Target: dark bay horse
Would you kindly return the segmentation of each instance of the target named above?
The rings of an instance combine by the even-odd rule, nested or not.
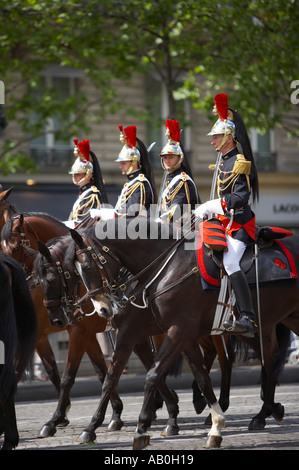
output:
[[[123,265],[132,273],[135,283],[137,278],[142,288],[130,289],[130,279],[125,287],[130,294],[126,293],[127,301],[142,306],[149,305],[155,320],[166,333],[166,338],[146,378],[144,403],[139,418],[137,433],[142,440],[150,424],[150,417],[148,409],[155,387],[163,373],[171,366],[183,350],[189,360],[190,366],[204,393],[208,393],[209,405],[215,403],[196,369],[198,362],[198,338],[210,335],[218,296],[217,292],[204,290],[199,278],[196,262],[196,252],[184,249],[184,243],[177,242],[161,236],[155,239],[138,237],[134,239],[125,236],[127,229],[120,220],[110,221],[110,237],[107,223],[99,223],[96,229],[103,241],[95,238],[95,229],[88,234],[84,232],[84,238],[88,237],[88,247],[72,232],[79,249],[81,269],[80,273],[88,288],[91,270],[91,252],[96,251],[102,275],[107,280],[101,289],[98,276],[98,293],[105,291],[110,296],[121,292],[117,283],[117,273]],[[285,330],[291,330],[298,335],[299,329],[299,300],[298,277],[288,282],[264,284],[261,288],[261,319],[264,359],[263,371],[263,397],[264,403],[260,412],[251,421],[248,429],[263,429],[266,423],[266,418],[272,415],[278,420],[283,419],[283,407],[274,401],[275,390],[280,362],[280,355],[277,332],[282,325]],[[292,236],[282,242],[293,256],[297,272],[299,267],[299,236]],[[127,322],[131,321],[131,317],[135,311],[136,326],[141,321],[146,322],[149,309],[139,309],[138,316],[134,309],[126,309]],[[258,335],[254,339],[241,337],[249,345],[260,355],[260,343]],[[157,229],[153,228],[151,233],[156,233]],[[136,337],[136,330],[130,334]],[[252,298],[256,298],[254,288]],[[149,226],[145,230],[147,236]]]
[[[28,282],[38,318],[38,327],[36,343],[36,350],[41,359],[50,379],[57,390],[59,398],[57,408],[51,420],[47,422],[40,432],[40,437],[45,437],[56,434],[56,426],[66,426],[69,422],[67,418],[67,412],[70,407],[70,393],[84,353],[90,358],[98,378],[102,382],[107,372],[107,368],[96,334],[105,331],[107,321],[97,315],[83,319],[71,325],[66,321],[54,318],[53,323],[49,321],[48,312],[44,304],[44,296],[41,286],[36,284],[31,276],[34,259],[38,251],[38,244],[40,240],[46,242],[56,236],[61,236],[69,233],[69,229],[61,222],[47,214],[32,213],[16,215],[7,221],[1,232],[3,251],[15,258],[24,268],[28,275]],[[69,333],[69,342],[66,362],[61,379],[53,352],[47,335],[65,330]],[[117,394],[112,398],[115,413],[118,417],[122,410],[122,403]],[[116,419],[110,423],[110,429],[115,429],[118,425]],[[79,296],[86,291],[81,282]],[[86,311],[90,309],[90,305],[83,305],[82,309]]]
[[[56,318],[59,317],[72,321],[72,312],[68,305],[61,302],[61,290],[63,283],[57,271],[56,254],[58,249],[62,256],[67,249],[72,241],[70,236],[57,238],[56,242],[50,241],[47,245],[39,241],[40,253],[34,263],[34,270],[43,288],[46,304],[49,310],[49,314]],[[149,324],[144,333],[137,338],[132,347],[125,346],[120,352],[121,356],[121,365],[120,375],[130,355],[134,351],[146,369],[149,369],[153,361],[153,355],[152,344],[149,340],[149,336],[162,334],[160,328],[156,325]],[[163,378],[160,382],[158,388],[159,393],[156,394],[151,413],[154,417],[157,409],[161,407],[164,399],[166,404],[170,417],[165,430],[165,434],[172,435],[177,432],[176,417],[178,413],[177,396],[175,392],[168,389]],[[93,418],[92,423],[80,436],[81,442],[91,442],[95,440],[96,436],[94,431],[104,420],[106,408],[102,412],[100,417]],[[61,263],[65,265],[69,271],[71,279],[74,279],[75,262],[68,259]],[[116,387],[115,385],[109,394],[107,403],[115,393]],[[103,309],[101,306],[101,311],[103,315]],[[69,290],[74,290],[74,286]],[[116,342],[117,342],[118,335],[117,333]],[[106,317],[108,313],[106,309]]]
[[[11,450],[18,446],[19,438],[15,410],[15,404],[14,399],[18,380],[22,375],[34,351],[36,331],[36,319],[34,306],[29,291],[24,273],[20,265],[7,255],[0,253],[0,356],[0,435],[4,433],[4,441],[2,447],[3,450]]]

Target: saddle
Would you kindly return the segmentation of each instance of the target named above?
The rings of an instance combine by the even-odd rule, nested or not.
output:
[[[293,233],[277,227],[257,227],[257,236],[256,241],[259,249],[258,260],[259,285],[270,283],[276,281],[287,281],[298,277],[296,266],[292,255],[286,246],[279,240]],[[214,249],[212,237],[209,237],[209,244],[205,243],[206,237],[202,235],[202,231],[197,231],[195,243],[196,243],[197,261],[198,268],[201,275],[202,287],[207,290],[219,289],[222,275],[220,268],[222,264],[222,254],[225,247],[221,248],[216,240]],[[252,286],[256,284],[256,279],[254,246],[248,245],[245,251],[240,264],[241,268],[246,275],[248,283]]]

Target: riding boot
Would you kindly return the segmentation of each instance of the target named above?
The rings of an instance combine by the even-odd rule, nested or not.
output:
[[[234,334],[242,334],[247,337],[253,337],[255,333],[254,327],[255,323],[255,316],[251,294],[244,271],[240,270],[232,274],[230,277],[232,289],[234,290],[236,301],[240,316],[235,322],[228,320],[224,322],[224,326],[226,330]]]

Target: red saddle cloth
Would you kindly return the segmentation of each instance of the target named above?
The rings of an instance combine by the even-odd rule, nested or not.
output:
[[[259,271],[259,283],[267,283],[275,281],[288,280],[296,279],[298,276],[296,265],[292,254],[283,242],[276,239],[292,235],[292,233],[286,230],[273,227],[263,227],[260,231],[267,234],[268,240],[274,241],[270,246],[259,251],[258,261]],[[217,289],[220,285],[220,272],[219,267],[215,262],[211,255],[211,250],[213,243],[218,244],[218,248],[215,253],[214,257],[216,256],[220,264],[221,261],[221,254],[219,248],[223,250],[223,242],[219,243],[218,237],[204,236],[202,228],[196,233],[196,253],[198,268],[201,274],[204,288],[212,288]],[[249,284],[255,284],[256,280],[253,254],[253,246],[248,246],[241,261],[241,269],[245,272]]]

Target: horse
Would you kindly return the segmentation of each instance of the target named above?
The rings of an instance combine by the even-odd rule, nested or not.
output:
[[[148,233],[157,234],[161,227],[157,228],[153,221],[145,221],[144,238],[140,235],[132,238],[135,229],[131,229],[131,238],[127,236],[129,224],[118,219],[104,223],[99,221],[97,228],[83,234],[87,242],[71,231],[77,245],[77,258],[80,263],[80,274],[88,290],[91,284],[92,259],[96,259],[101,271],[101,279],[104,273],[105,283],[97,281],[98,290],[93,293],[95,307],[97,294],[106,291],[107,295],[117,300],[117,295],[121,294],[120,287],[116,280],[119,269],[124,267],[134,275],[122,287],[127,303],[139,303],[139,307],[150,306],[137,313],[132,309],[125,309],[126,322],[137,327],[126,333],[136,337],[138,325],[137,314],[146,323],[149,310],[152,317],[166,333],[166,337],[152,367],[146,376],[144,400],[137,427],[137,445],[150,442],[146,432],[151,423],[148,406],[151,402],[154,390],[162,374],[169,368],[183,350],[189,360],[189,364],[203,392],[208,395],[208,406],[216,404],[211,417],[218,419],[220,412],[205,378],[203,382],[196,369],[198,362],[198,338],[208,336],[211,332],[218,295],[216,290],[205,290],[202,285],[196,259],[195,251],[184,249],[184,238],[175,241],[168,236],[164,237],[160,234],[154,238],[148,237]],[[248,343],[261,358],[261,343],[263,347],[262,382],[263,404],[261,410],[251,421],[249,429],[263,429],[266,424],[266,418],[272,415],[278,422],[283,419],[284,410],[281,404],[274,402],[275,389],[278,375],[282,365],[278,343],[278,333],[282,331],[282,340],[289,341],[289,329],[298,335],[299,327],[298,277],[287,281],[266,283],[261,286],[261,298],[260,303],[262,335],[262,342],[258,334],[253,338],[240,337],[244,343]],[[299,268],[298,236],[293,235],[283,241],[284,246],[293,256],[295,270]],[[218,426],[215,433],[218,434],[217,445],[221,442],[221,433]],[[256,287],[252,286],[253,299],[256,299]],[[132,288],[131,280],[136,283],[138,279],[137,289]],[[209,432],[212,436],[216,426]],[[104,237],[104,243],[98,239]],[[134,312],[136,322],[132,320]],[[258,306],[255,300],[256,312]]]
[[[0,435],[4,433],[4,441],[2,446],[2,450],[11,450],[17,447],[19,440],[14,399],[18,380],[22,375],[34,350],[37,323],[34,306],[28,288],[25,275],[20,265],[8,256],[0,253],[0,348],[3,353],[0,363]]]
[[[61,278],[57,273],[56,258],[55,252],[59,249],[60,254],[66,251],[73,238],[67,236],[61,237],[52,245],[52,241],[47,244],[39,242],[40,255],[37,256],[34,265],[34,270],[43,288],[47,306],[54,307],[48,312],[54,318],[60,317],[61,323],[67,321],[72,322],[72,310],[69,305],[61,303],[60,291],[57,285],[62,285]],[[163,435],[173,435],[177,433],[178,428],[176,422],[176,417],[178,413],[178,399],[175,392],[169,390],[165,383],[164,378],[162,378],[159,384],[158,389],[152,408],[151,416],[156,416],[156,410],[161,407],[164,399],[170,416]],[[160,335],[162,331],[155,325],[150,325],[143,335],[134,342],[134,347],[130,348],[125,348],[121,350],[121,366],[120,375],[132,351],[134,351],[146,369],[149,369],[153,360],[153,355],[152,342],[147,338],[153,334]],[[94,431],[98,426],[99,419],[103,422],[105,415],[106,408],[100,417],[96,416],[96,422],[93,417],[91,426],[82,433],[78,439],[82,442],[93,442],[96,437]],[[73,278],[75,269],[75,263],[70,260],[64,260],[64,265],[68,267],[70,278]],[[115,392],[115,386],[109,395],[108,401]],[[118,341],[118,333],[116,339],[116,344]],[[115,350],[112,357],[115,358]],[[109,314],[106,310],[106,316]],[[81,303],[82,299],[78,302]]]
[[[21,264],[28,275],[28,282],[32,298],[36,309],[38,320],[38,327],[36,343],[36,350],[41,359],[46,371],[58,394],[58,404],[52,418],[42,428],[39,433],[40,437],[46,437],[56,434],[56,426],[67,426],[69,422],[67,415],[70,405],[70,392],[75,380],[76,375],[84,353],[89,356],[99,380],[103,382],[107,368],[96,334],[105,331],[107,321],[98,315],[76,322],[72,325],[62,324],[56,319],[49,321],[48,312],[44,304],[44,296],[41,286],[35,282],[32,272],[33,263],[38,250],[38,242],[41,240],[45,242],[54,237],[68,234],[69,230],[64,224],[48,214],[34,213],[17,214],[7,221],[2,230],[1,237],[1,244],[4,252],[8,253]],[[61,379],[52,349],[47,336],[60,331],[68,331],[69,341],[66,362]],[[115,415],[108,426],[112,431],[122,425],[120,415],[123,407],[120,399],[116,393],[112,398]],[[84,293],[84,287],[81,282],[79,294]],[[90,309],[90,305],[84,305],[82,311]]]

